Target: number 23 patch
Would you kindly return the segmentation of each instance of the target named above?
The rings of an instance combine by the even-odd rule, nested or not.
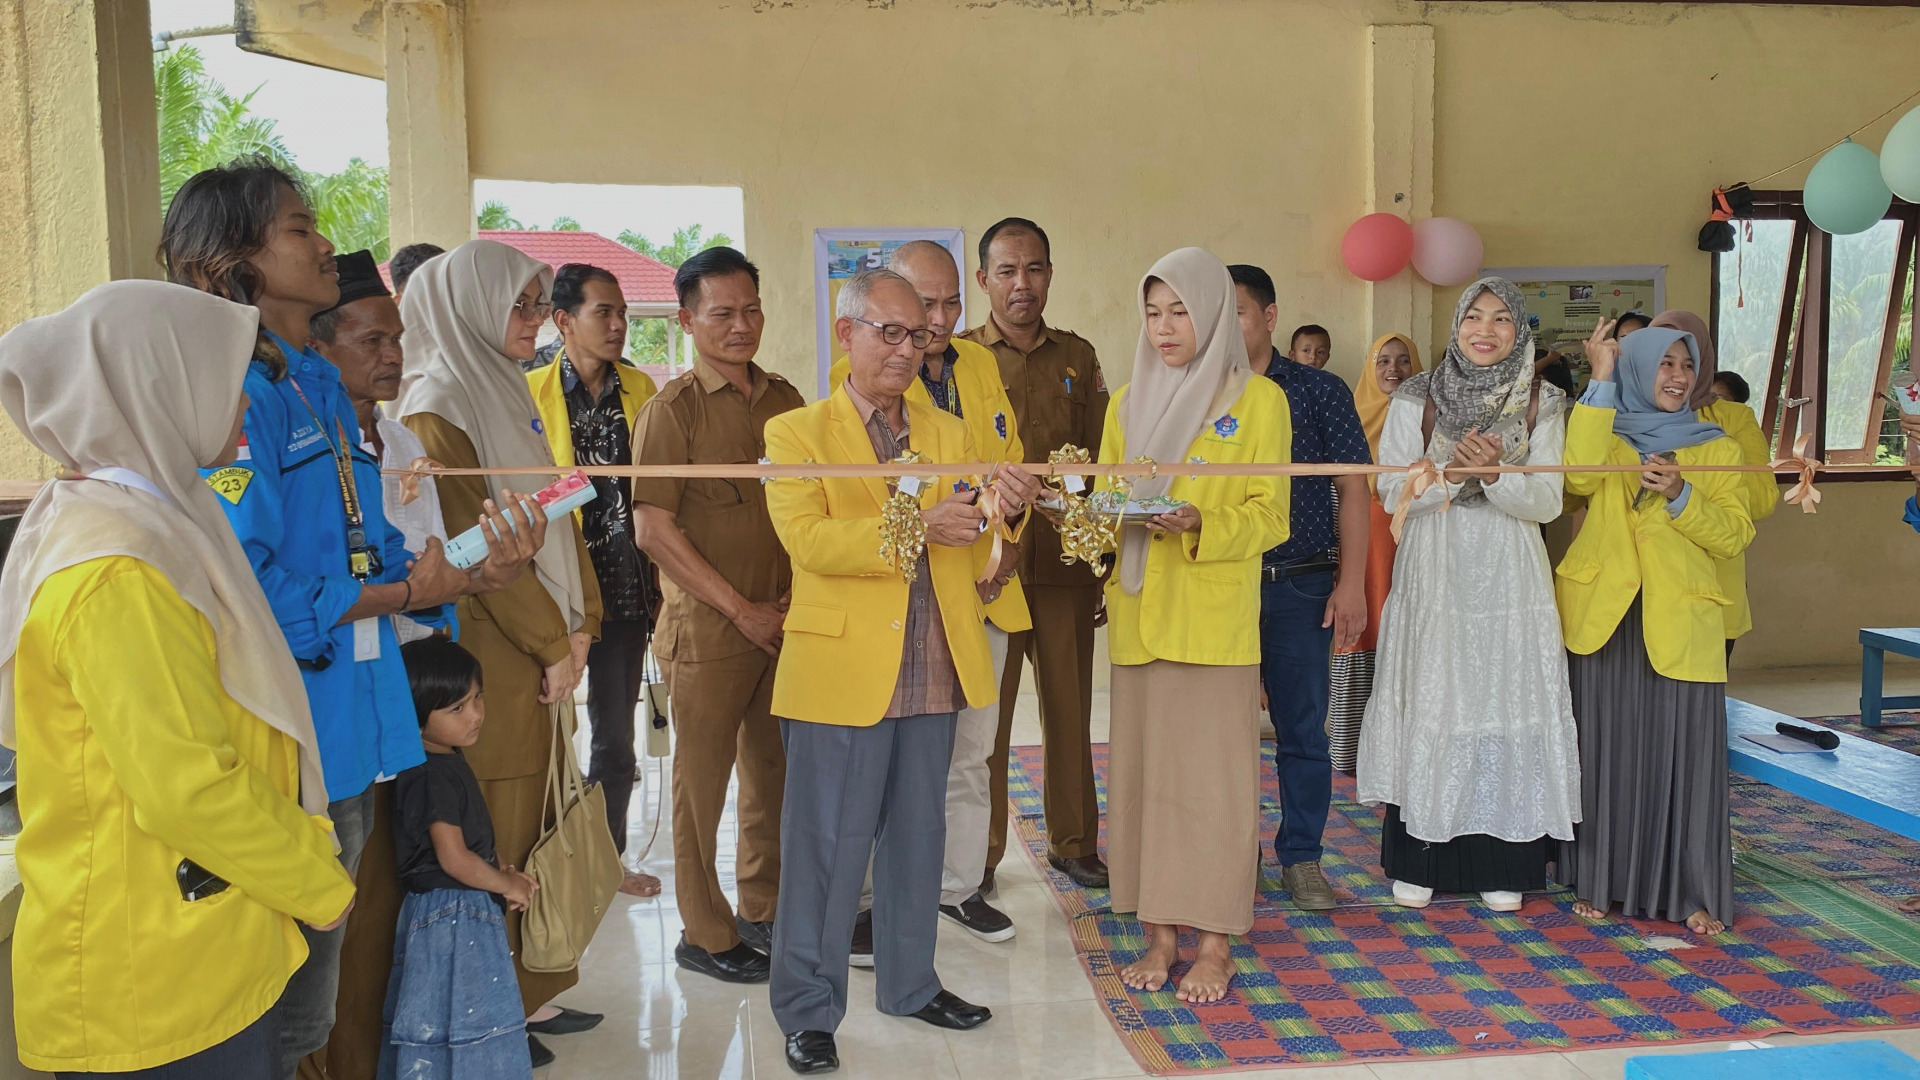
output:
[[[207,475],[206,479],[212,489],[229,503],[237,506],[243,497],[253,478],[253,471],[235,465],[218,469]]]

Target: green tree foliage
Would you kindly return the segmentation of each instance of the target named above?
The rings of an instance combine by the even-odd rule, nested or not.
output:
[[[577,220],[569,216],[562,215],[556,217],[551,227],[551,231],[581,231],[582,227]]]
[[[525,228],[524,224],[514,217],[507,205],[496,200],[491,200],[484,204],[477,216],[478,228],[482,230],[520,230]]]
[[[156,55],[154,69],[163,214],[179,187],[195,173],[244,157],[262,156],[296,175],[305,186],[320,229],[340,251],[370,249],[378,261],[389,255],[387,170],[356,158],[342,171],[328,175],[302,171],[276,130],[275,120],[252,113],[250,103],[257,90],[236,98],[205,72],[203,55],[191,46],[182,46]]]
[[[623,244],[676,270],[691,256],[709,248],[730,245],[732,241],[724,234],[716,234],[710,238],[703,238],[704,226],[693,224],[675,230],[671,242],[661,245],[632,230],[623,230],[616,239]],[[635,320],[629,327],[628,356],[637,364],[671,364],[675,358],[668,356],[668,337],[666,321],[661,319]]]

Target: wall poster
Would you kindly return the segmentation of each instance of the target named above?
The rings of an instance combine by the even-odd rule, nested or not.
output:
[[[1614,319],[1624,312],[1642,310],[1649,318],[1665,309],[1665,266],[1654,265],[1631,266],[1547,267],[1484,268],[1483,276],[1501,276],[1515,283],[1526,301],[1536,345],[1563,353],[1584,384],[1588,369],[1583,344],[1599,319]]]
[[[965,268],[964,231],[958,228],[932,228],[847,227],[814,229],[814,272],[816,289],[817,395],[825,398],[830,368],[841,355],[833,335],[835,304],[842,284],[862,271],[884,268],[893,251],[907,242],[923,239],[937,242],[952,252],[958,266]],[[966,301],[965,274],[962,270],[963,313],[960,323],[954,328],[956,333],[967,327],[964,305]]]

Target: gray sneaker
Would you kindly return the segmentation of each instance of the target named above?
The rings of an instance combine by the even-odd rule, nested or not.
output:
[[[1295,864],[1282,868],[1281,885],[1290,895],[1294,904],[1304,910],[1328,910],[1337,906],[1335,895],[1318,861]]]

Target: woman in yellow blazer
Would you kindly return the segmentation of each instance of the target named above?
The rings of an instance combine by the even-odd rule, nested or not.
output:
[[[1701,355],[1691,402],[1700,420],[1720,427],[1740,448],[1742,465],[1768,464],[1772,459],[1767,438],[1760,428],[1753,410],[1743,403],[1719,398],[1713,388],[1717,367],[1717,350],[1704,320],[1695,313],[1676,309],[1659,313],[1650,325],[1693,334]],[[1723,609],[1727,657],[1731,657],[1735,640],[1753,628],[1746,582],[1746,558],[1744,549],[1733,558],[1715,561],[1722,594],[1730,601]],[[1771,515],[1780,503],[1778,480],[1770,473],[1754,472],[1737,474],[1750,518],[1755,524]]]
[[[1567,490],[1589,496],[1586,523],[1557,570],[1557,597],[1569,658],[1569,678],[1580,741],[1583,815],[1572,842],[1561,845],[1556,877],[1577,894],[1576,914],[1599,918],[1617,901],[1628,916],[1682,921],[1698,935],[1718,934],[1732,914],[1732,873],[1726,764],[1724,596],[1716,565],[1741,553],[1754,536],[1740,473],[1647,471],[1567,474]],[[1740,464],[1742,451],[1719,427],[1696,419],[1690,401],[1700,349],[1692,334],[1668,328],[1642,328],[1621,345],[1606,336],[1604,325],[1586,342],[1594,378],[1569,422],[1564,460],[1570,465],[1676,462],[1682,466]]]
[[[0,585],[0,740],[17,748],[22,830],[15,849],[24,890],[12,946],[19,1058],[46,1072],[139,1074],[171,1065],[192,1076],[267,1076],[278,1052],[266,1014],[308,954],[297,921],[327,930],[343,921],[354,887],[335,854],[305,689],[282,633],[214,494],[196,469],[234,461],[246,402],[240,387],[256,342],[258,311],[183,286],[136,280],[98,286],[64,312],[22,324],[0,339],[0,400],[21,432],[63,467],[62,478],[44,487],[24,516]]]
[[[1234,285],[1223,262],[1200,248],[1185,248],[1163,257],[1144,278],[1140,293],[1143,324],[1132,379],[1108,411],[1101,449],[1103,463],[1148,457],[1162,464],[1159,475],[1133,484],[1135,499],[1164,496],[1184,504],[1174,511],[1123,526],[1118,560],[1106,586],[1112,699],[1108,781],[1108,848],[1113,912],[1137,913],[1150,938],[1147,952],[1121,971],[1128,986],[1155,992],[1167,983],[1181,925],[1198,932],[1197,958],[1177,989],[1180,999],[1201,1004],[1224,998],[1232,976],[1229,937],[1251,929],[1259,850],[1259,620],[1261,555],[1286,539],[1288,482],[1284,476],[1181,476],[1178,462],[1279,463],[1290,460],[1291,430],[1285,395],[1272,381],[1252,377],[1236,315]]]

